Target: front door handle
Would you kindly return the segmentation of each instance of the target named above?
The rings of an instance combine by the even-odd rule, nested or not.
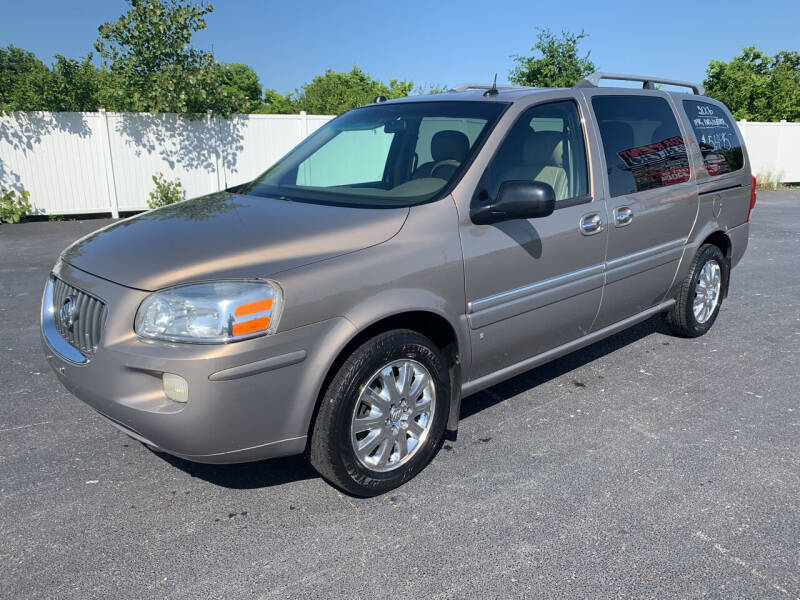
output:
[[[628,225],[632,222],[633,216],[633,212],[631,208],[626,206],[622,206],[614,209],[614,219],[616,227],[622,227]]]
[[[579,229],[583,235],[592,235],[603,231],[603,225],[601,216],[597,213],[592,213],[581,217]]]

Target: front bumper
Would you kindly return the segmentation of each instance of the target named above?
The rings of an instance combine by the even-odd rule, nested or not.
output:
[[[83,361],[51,325],[54,314],[43,300],[42,337],[47,360],[64,386],[119,428],[146,443],[168,453],[194,461],[216,463],[249,461],[303,452],[318,393],[333,357],[354,331],[348,319],[335,318],[267,336],[229,344],[208,345],[143,341],[132,331],[136,308],[149,293],[129,288],[92,276],[61,262],[55,274],[66,282],[107,302],[108,316],[96,354]],[[164,396],[161,377],[164,372],[177,374],[189,381],[189,401],[183,405]]]

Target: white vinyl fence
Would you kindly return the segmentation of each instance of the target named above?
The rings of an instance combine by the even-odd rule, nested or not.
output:
[[[744,138],[751,163],[752,173],[758,177],[770,176],[772,180],[785,183],[793,183],[800,182],[800,122],[757,122],[739,121],[738,124]]]
[[[152,176],[160,171],[169,179],[180,179],[188,197],[198,196],[252,180],[298,143],[333,117],[308,115],[237,115],[230,119],[206,117],[194,120],[172,114],[100,113],[16,113],[0,117],[0,189],[28,189],[35,214],[72,214],[109,212],[116,216],[121,212],[147,209],[148,193],[154,188]]]
[[[28,189],[35,214],[69,214],[135,211],[145,209],[149,192],[153,189],[152,175],[161,172],[168,178],[181,180],[188,197],[198,196],[251,180],[303,139],[332,118],[328,116],[300,115],[237,115],[230,119],[206,117],[194,120],[176,115],[156,115],[129,113],[18,113],[0,116],[0,189]],[[784,182],[800,182],[800,123],[760,123],[743,121],[738,124],[746,141],[754,175],[770,175]]]

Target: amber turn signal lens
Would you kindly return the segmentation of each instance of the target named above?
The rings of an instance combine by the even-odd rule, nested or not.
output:
[[[235,310],[234,315],[237,317],[266,311],[272,309],[273,305],[273,299],[269,298],[242,305],[238,306]]]
[[[270,321],[270,317],[263,317],[233,324],[232,332],[234,336],[239,335],[246,334],[264,330],[269,326]]]

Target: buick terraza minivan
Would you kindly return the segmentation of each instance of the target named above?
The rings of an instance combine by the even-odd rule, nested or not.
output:
[[[727,294],[730,270],[745,253],[755,189],[741,135],[729,111],[695,85],[661,79],[597,73],[570,89],[502,88],[468,83],[441,94],[376,103],[348,112],[325,125],[253,181],[233,189],[143,213],[86,236],[63,252],[45,286],[41,319],[45,352],[61,383],[118,428],[152,448],[193,461],[225,464],[303,453],[326,479],[354,495],[377,495],[410,480],[432,458],[447,431],[456,431],[461,398],[663,312],[676,335],[694,337],[709,331]],[[601,78],[641,81],[641,89],[599,86]],[[656,82],[688,87],[693,94],[655,90]]]

